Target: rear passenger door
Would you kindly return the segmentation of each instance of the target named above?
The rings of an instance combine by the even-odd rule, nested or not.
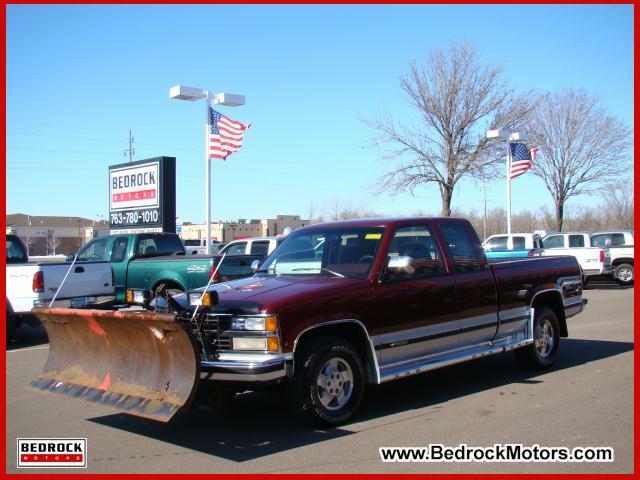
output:
[[[442,222],[439,226],[444,242],[448,251],[450,262],[450,268],[454,273],[455,284],[460,319],[460,346],[479,343],[491,340],[495,335],[498,326],[497,305],[497,292],[494,278],[484,254],[480,248],[477,236],[470,226],[462,223]]]

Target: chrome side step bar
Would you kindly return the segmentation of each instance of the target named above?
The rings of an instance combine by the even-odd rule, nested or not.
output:
[[[389,368],[381,368],[380,377],[380,383],[382,383],[405,377],[430,371],[475,359],[491,355],[505,352],[530,345],[534,342],[533,337],[533,321],[535,313],[533,308],[530,312],[529,321],[526,326],[516,338],[512,336],[480,345],[472,346],[461,351],[451,352],[445,352],[434,357],[433,355],[427,358],[423,358],[399,365],[395,365]]]

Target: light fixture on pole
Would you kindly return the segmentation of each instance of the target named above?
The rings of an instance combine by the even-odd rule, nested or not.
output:
[[[507,189],[507,234],[511,234],[511,190],[510,186],[511,180],[511,158],[510,143],[521,142],[528,140],[527,135],[519,132],[511,132],[504,129],[494,129],[486,132],[486,139],[500,139],[505,141],[506,145],[506,167]]]
[[[172,99],[191,101],[202,99],[206,99],[205,132],[205,181],[206,185],[205,189],[206,241],[206,254],[211,254],[211,160],[208,153],[208,137],[210,132],[209,119],[209,111],[212,104],[236,107],[245,104],[245,96],[227,93],[221,93],[213,94],[207,90],[181,85],[177,85],[170,88],[169,96]]]

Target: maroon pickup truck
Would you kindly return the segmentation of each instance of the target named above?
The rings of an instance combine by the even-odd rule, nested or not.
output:
[[[169,305],[156,301],[158,308],[172,310],[175,317],[159,314],[154,318],[140,314],[138,332],[129,331],[102,346],[85,342],[73,348],[77,360],[83,344],[87,346],[87,364],[97,357],[95,353],[135,337],[136,348],[128,348],[122,378],[135,379],[138,393],[143,382],[130,370],[135,367],[141,376],[156,375],[154,386],[136,395],[149,399],[154,387],[159,391],[155,411],[104,397],[119,370],[112,355],[107,375],[95,373],[96,387],[86,395],[135,414],[166,421],[192,398],[202,371],[222,391],[238,391],[285,383],[292,410],[308,424],[336,425],[348,420],[358,409],[368,384],[381,383],[512,349],[523,364],[532,368],[548,368],[557,356],[561,337],[568,337],[567,318],[582,311],[587,301],[582,297],[582,273],[575,257],[539,257],[489,264],[474,230],[467,220],[447,218],[396,218],[359,220],[313,225],[296,230],[258,267],[252,277],[215,285],[166,299]],[[74,391],[74,380],[56,379],[62,370],[56,359],[52,341],[51,368],[31,385],[42,390],[65,390],[76,396],[85,396],[87,380]],[[133,328],[134,323],[96,313],[89,321],[92,338],[109,337],[109,329]],[[65,322],[43,322],[53,338],[56,328],[72,328],[72,315],[64,311]],[[166,382],[158,365],[173,372]],[[144,342],[157,342],[148,348],[159,358],[145,352]],[[180,342],[181,332],[187,332],[191,343]],[[187,354],[193,343],[196,355]],[[116,392],[134,396],[131,390]]]

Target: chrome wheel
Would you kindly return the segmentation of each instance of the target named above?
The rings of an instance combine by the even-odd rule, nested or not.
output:
[[[545,318],[540,321],[536,327],[535,346],[538,353],[542,358],[549,356],[552,352],[555,341],[554,329],[550,321]]]
[[[326,362],[319,371],[316,383],[318,398],[321,404],[328,410],[337,410],[345,406],[351,397],[353,390],[353,374],[351,368],[347,362],[340,358],[333,357]]]
[[[631,269],[625,267],[618,270],[617,275],[618,279],[624,282],[630,282],[633,278],[633,273]]]

